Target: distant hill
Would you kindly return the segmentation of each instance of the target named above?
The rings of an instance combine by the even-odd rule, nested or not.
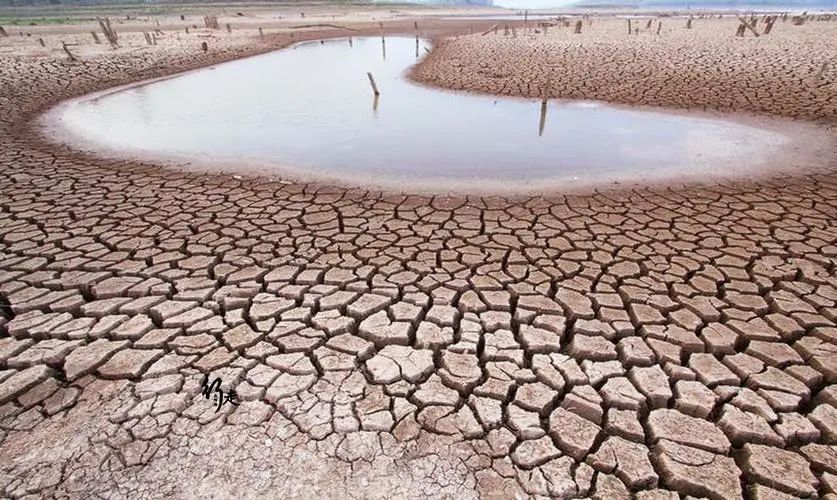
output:
[[[692,9],[741,9],[754,8],[784,10],[803,10],[807,8],[816,9],[828,8],[835,5],[835,0],[699,0],[581,0],[569,4],[575,7],[604,7],[638,9],[646,9],[666,7],[671,8],[683,8],[687,6]]]

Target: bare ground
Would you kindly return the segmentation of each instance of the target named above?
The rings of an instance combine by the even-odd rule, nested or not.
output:
[[[87,43],[72,47],[81,61],[67,62],[55,34],[45,35],[48,48],[0,55],[0,306],[0,487],[4,496],[135,497],[508,497],[517,496],[678,498],[687,495],[715,498],[832,495],[837,487],[837,277],[837,173],[762,181],[513,199],[498,197],[423,197],[187,173],[124,161],[105,161],[45,143],[33,133],[30,120],[47,105],[79,93],[232,58],[291,43],[287,28],[259,39],[252,28],[212,34],[207,54],[197,47],[205,32],[161,35],[156,46],[146,47],[142,33],[128,33],[117,52]],[[199,391],[204,373],[219,377],[245,402],[219,411]],[[349,33],[304,29],[293,40]],[[467,36],[440,48],[444,52],[477,38]],[[440,56],[431,56],[429,68],[449,64]],[[800,117],[812,112],[807,100],[801,100]],[[403,21],[392,30],[410,30],[413,22]],[[466,73],[451,70],[445,83]]]

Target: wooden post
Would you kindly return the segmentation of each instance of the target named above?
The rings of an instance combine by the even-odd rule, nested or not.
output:
[[[380,95],[380,93],[378,89],[373,76],[371,72],[367,72],[367,75],[374,94],[376,97]]]
[[[228,34],[231,34],[231,27],[229,23],[226,23],[225,28],[226,26],[226,32],[227,30]]]
[[[9,36],[5,29],[1,26],[0,27],[0,37],[7,37]]]
[[[632,33],[631,20],[629,19],[627,19],[628,33],[628,35],[631,35]]]
[[[97,17],[97,21],[105,37],[113,48],[116,48],[118,44],[118,37],[115,30],[111,26],[109,18],[102,19]]]
[[[353,43],[352,38],[350,35],[348,38],[348,43],[350,47],[353,47]]]
[[[771,16],[766,20],[764,29],[763,34],[767,35],[768,34],[772,31],[773,26],[776,20],[776,16]]]
[[[692,29],[692,18],[688,18],[686,26],[687,29]]]
[[[201,48],[203,52],[207,52],[208,50],[208,45],[206,41],[203,41],[201,44]]]
[[[44,38],[38,38],[38,41],[41,47],[45,47],[45,43],[43,39]]]
[[[263,30],[260,26],[258,29],[259,35],[261,37],[265,36],[264,35]]]
[[[62,47],[65,53],[67,54],[69,61],[73,62],[77,61],[77,58],[72,54],[68,48],[67,44],[62,40],[61,43],[62,43]]]
[[[653,21],[653,19],[649,19],[647,22],[645,29],[650,29]]]
[[[745,24],[740,24],[737,29],[736,32],[735,36],[738,37],[743,37],[745,33],[746,29],[744,25]]]
[[[656,32],[657,36],[658,35],[660,34],[662,22],[660,21],[659,20],[658,26]]]
[[[99,39],[97,34],[93,31],[90,32],[95,44],[97,44],[97,45],[101,43],[100,39]]]
[[[144,35],[147,45],[152,45],[152,41],[150,35],[149,36],[148,32],[144,32]]]
[[[185,32],[188,36],[189,32],[189,27],[186,27],[185,30]]]
[[[582,29],[582,21],[580,20],[578,20],[575,25],[575,29],[574,33],[576,34],[580,34]]]
[[[739,16],[739,19],[741,22],[745,27],[745,29],[749,29],[756,37],[760,37],[758,32],[752,24],[743,18]]]

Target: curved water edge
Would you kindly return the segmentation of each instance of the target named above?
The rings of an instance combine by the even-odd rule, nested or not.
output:
[[[495,97],[448,91],[415,84],[404,75],[427,51],[429,42],[401,37],[365,37],[300,43],[285,49],[154,80],[140,82],[67,101],[49,111],[41,120],[49,136],[99,155],[155,161],[200,170],[217,170],[394,190],[442,192],[520,192],[566,190],[615,183],[642,183],[740,177],[833,165],[835,139],[827,128],[789,120],[675,112],[614,106],[592,101],[550,100],[545,107],[537,100]],[[374,98],[366,73],[371,71],[382,94]]]

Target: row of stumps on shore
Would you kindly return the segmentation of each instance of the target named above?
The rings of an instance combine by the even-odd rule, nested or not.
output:
[[[119,47],[119,37],[116,30],[112,26],[110,18],[103,18],[97,17],[96,19],[102,34],[107,42],[115,49]],[[159,28],[160,24],[159,20],[156,20],[157,29],[152,32],[142,31],[147,46],[157,46],[158,35],[163,36],[166,34]],[[76,43],[68,43],[62,40],[60,40],[61,46],[71,63],[79,60],[68,48],[80,44]],[[216,16],[204,16],[203,20],[205,29],[221,29]],[[103,43],[97,30],[89,32],[94,44],[99,45]],[[3,26],[0,26],[0,38],[8,37],[10,36]],[[200,46],[202,51],[208,52],[208,43],[204,40]],[[46,47],[46,42],[41,36],[36,40],[41,47]],[[264,31],[262,27],[257,27],[258,31],[259,37],[264,37]],[[232,28],[230,24],[226,24],[225,26],[228,33],[232,33]],[[191,33],[188,26],[184,28],[187,35]],[[24,38],[24,32],[20,31],[19,36]],[[185,21],[185,16],[181,14],[180,19]],[[193,24],[191,29],[196,29],[199,27]],[[26,36],[31,36],[31,33],[26,33]],[[293,32],[290,37],[293,41]]]

